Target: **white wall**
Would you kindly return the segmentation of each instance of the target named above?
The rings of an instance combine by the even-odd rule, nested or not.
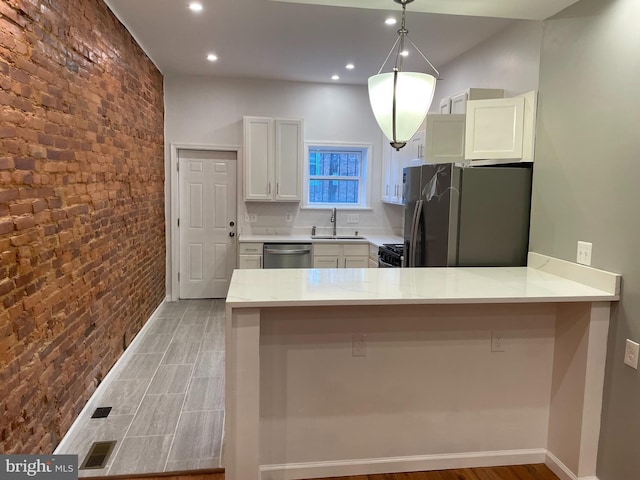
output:
[[[436,111],[442,98],[458,93],[470,87],[483,88],[497,88],[505,90],[505,98],[538,89],[540,55],[543,27],[543,22],[533,21],[517,21],[507,28],[439,69],[442,77],[438,82],[431,111]]]

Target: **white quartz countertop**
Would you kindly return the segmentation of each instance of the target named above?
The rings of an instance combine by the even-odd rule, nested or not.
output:
[[[246,307],[359,305],[510,303],[535,303],[612,301],[620,299],[618,294],[602,290],[530,267],[466,267],[460,268],[313,269],[235,270],[227,297],[227,303],[231,308]]]
[[[394,235],[361,235],[365,238],[359,239],[312,239],[310,235],[297,235],[239,235],[239,242],[281,243],[328,243],[370,243],[379,247],[383,244],[398,244],[403,243],[402,237]]]

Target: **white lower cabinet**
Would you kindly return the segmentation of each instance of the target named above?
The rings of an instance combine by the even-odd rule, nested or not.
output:
[[[369,264],[369,257],[368,244],[364,243],[352,244],[354,243],[315,243],[313,249],[313,268],[368,268]]]
[[[263,247],[263,243],[239,243],[238,269],[261,269],[263,257],[262,255]]]

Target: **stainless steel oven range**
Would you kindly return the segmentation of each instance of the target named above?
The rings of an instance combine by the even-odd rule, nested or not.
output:
[[[378,257],[378,264],[379,268],[395,268],[402,267],[403,261],[403,256],[404,244],[384,244],[379,248]]]

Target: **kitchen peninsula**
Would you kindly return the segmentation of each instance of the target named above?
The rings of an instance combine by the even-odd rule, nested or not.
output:
[[[226,412],[223,462],[228,480],[316,478],[343,475],[544,462],[562,479],[595,476],[610,302],[619,300],[620,276],[530,252],[528,267],[496,268],[235,270],[227,298],[226,333]]]

